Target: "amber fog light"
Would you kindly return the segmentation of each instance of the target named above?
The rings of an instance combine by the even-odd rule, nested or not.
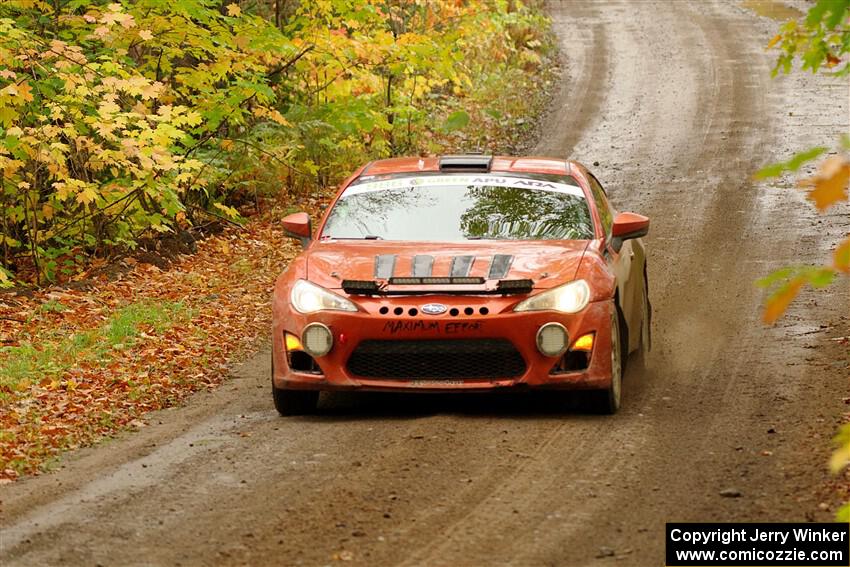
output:
[[[286,332],[284,334],[284,344],[287,352],[298,351],[303,351],[304,349],[301,340],[296,336],[290,333]]]
[[[578,338],[573,344],[571,350],[578,351],[583,351],[588,352],[592,351],[594,342],[594,333],[588,333]]]
[[[568,342],[568,335],[564,326],[558,323],[547,323],[538,330],[536,338],[536,343],[539,351],[546,356],[552,357],[561,355],[566,349]]]
[[[320,357],[329,353],[333,345],[333,338],[330,329],[326,326],[320,323],[311,323],[305,327],[302,333],[302,342],[307,353],[314,357]]]

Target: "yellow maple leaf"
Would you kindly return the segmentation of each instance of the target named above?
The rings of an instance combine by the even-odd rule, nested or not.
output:
[[[80,203],[84,204],[88,204],[92,202],[96,199],[97,195],[94,189],[90,186],[85,186],[76,196],[76,200]]]
[[[822,163],[816,176],[799,181],[799,187],[810,188],[808,197],[821,212],[825,210],[836,202],[847,199],[847,187],[850,180],[850,165],[844,157],[838,156],[832,156]]]
[[[184,121],[186,125],[191,126],[195,126],[201,124],[202,120],[201,114],[196,111],[189,111],[186,115]]]
[[[141,30],[138,32],[138,36],[143,40],[148,41],[146,40],[150,40],[153,38],[153,34],[150,30],[144,29],[146,30]]]
[[[238,17],[241,13],[241,9],[239,5],[235,3],[231,3],[226,8],[228,16],[234,17]]]
[[[122,14],[117,20],[125,29],[129,29],[135,26],[135,21],[134,17],[130,14]]]
[[[62,181],[57,181],[53,183],[53,188],[56,192],[56,198],[61,201],[67,198],[69,194],[71,189],[66,182]]]
[[[291,126],[290,122],[285,119],[278,110],[274,109],[269,113],[269,117],[274,121],[279,124],[285,126]]]

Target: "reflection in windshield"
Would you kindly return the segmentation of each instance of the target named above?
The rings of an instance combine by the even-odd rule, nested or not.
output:
[[[470,239],[511,239],[532,240],[589,239],[593,237],[592,223],[585,198],[571,193],[516,187],[492,186],[418,186],[386,189],[343,195],[333,208],[323,232],[325,238],[358,238],[375,237],[388,240],[417,241],[460,241]]]

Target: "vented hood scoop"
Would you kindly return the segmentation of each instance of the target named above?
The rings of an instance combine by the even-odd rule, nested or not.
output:
[[[498,293],[505,293],[506,286],[516,285],[516,293],[527,287],[530,280],[534,288],[547,288],[574,277],[589,241],[550,241],[518,242],[514,241],[443,243],[417,242],[396,242],[383,244],[375,241],[318,241],[307,252],[307,276],[312,282],[330,289],[343,289],[343,281],[355,293],[354,289],[371,290],[376,284],[382,289],[436,292],[436,286],[466,293],[495,292],[501,282],[525,280],[521,283],[505,283]]]
[[[487,155],[471,154],[469,155],[446,155],[439,158],[439,170],[442,172],[473,172],[486,173],[490,171],[493,159],[493,155]]]

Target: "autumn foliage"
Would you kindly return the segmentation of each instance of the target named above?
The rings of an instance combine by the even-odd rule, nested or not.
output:
[[[449,0],[284,2],[288,8],[272,13],[271,4],[188,0],[140,0],[117,2],[66,0],[6,0],[0,3],[0,244],[0,283],[60,281],[78,272],[94,256],[106,256],[134,248],[142,238],[181,229],[217,217],[239,220],[239,202],[280,191],[307,193],[337,181],[355,164],[373,157],[441,150],[447,142],[486,143],[484,136],[460,132],[504,120],[534,86],[533,73],[540,66],[546,26],[539,12],[513,0]]]
[[[786,22],[767,47],[781,50],[773,72],[791,72],[796,64],[813,73],[824,72],[845,81],[850,72],[850,0],[817,0],[803,20]],[[836,277],[850,277],[850,233],[836,245],[829,262],[819,266],[803,266],[783,268],[762,279],[760,285],[773,290],[766,300],[763,320],[770,325],[780,318],[806,284],[819,289],[831,284]],[[850,179],[850,135],[845,134],[841,141],[839,150],[821,162],[815,175],[798,181],[797,186],[806,192],[808,199],[821,214],[848,201],[848,186]],[[828,151],[826,146],[806,149],[786,162],[769,165],[756,174],[758,178],[765,178],[798,171],[802,165],[819,158]],[[844,423],[835,439],[836,448],[830,462],[830,468],[834,474],[850,474],[850,423]],[[850,503],[846,503],[836,515],[840,521],[850,521]]]
[[[62,450],[88,444],[125,427],[143,427],[145,412],[174,405],[195,390],[214,387],[227,376],[227,365],[266,337],[270,323],[269,295],[275,278],[297,250],[278,222],[294,206],[316,215],[334,183],[370,158],[466,149],[509,152],[533,127],[528,112],[550,76],[548,23],[537,3],[500,0],[340,0],[263,2],[194,0],[143,0],[116,2],[73,0],[0,0],[0,286],[21,286],[0,296],[0,483],[47,469]],[[163,271],[134,249],[208,224],[195,254],[178,258]],[[78,280],[81,285],[48,286]]]

